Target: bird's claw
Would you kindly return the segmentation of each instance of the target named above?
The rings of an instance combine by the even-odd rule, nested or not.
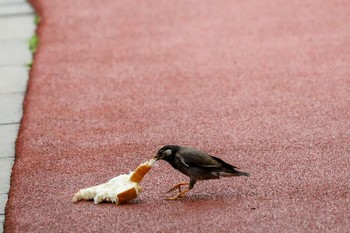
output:
[[[165,200],[176,200],[180,198],[183,198],[181,197],[180,197],[176,195],[176,196],[165,198]]]
[[[167,198],[164,200],[177,200],[177,199],[185,197],[187,193],[188,192],[191,190],[187,189],[183,191],[172,197]]]
[[[171,189],[167,191],[167,193],[171,192],[177,189],[178,189],[180,194],[182,191],[181,190],[181,186],[185,185],[189,185],[189,183],[180,183],[178,184],[177,184],[171,188]],[[175,195],[174,197],[176,197]]]

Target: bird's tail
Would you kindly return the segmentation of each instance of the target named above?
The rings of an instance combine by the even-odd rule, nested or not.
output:
[[[237,174],[234,176],[245,176],[249,177],[250,175],[250,173],[239,171],[238,171],[234,174]]]
[[[220,172],[219,175],[224,177],[237,176],[245,176],[249,177],[250,175],[249,173],[236,170],[235,168],[233,171]]]

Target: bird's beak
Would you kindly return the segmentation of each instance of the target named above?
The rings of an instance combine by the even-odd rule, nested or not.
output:
[[[161,159],[161,155],[157,154],[158,155],[155,155],[154,159],[157,161]]]

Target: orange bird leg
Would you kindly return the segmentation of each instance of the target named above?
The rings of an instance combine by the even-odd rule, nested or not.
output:
[[[172,197],[166,198],[166,200],[176,200],[185,196],[187,193],[188,191],[189,193],[190,189],[185,189],[187,190],[184,190],[176,195]]]
[[[179,195],[182,191],[181,190],[181,186],[185,185],[189,185],[189,183],[181,183],[177,184],[174,186],[168,191],[166,192],[168,193],[173,191],[177,189],[179,190]]]

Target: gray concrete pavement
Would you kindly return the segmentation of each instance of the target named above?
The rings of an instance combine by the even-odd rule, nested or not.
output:
[[[28,70],[27,65],[32,59],[28,46],[28,41],[33,35],[35,30],[34,17],[34,13],[32,7],[24,0],[0,0],[0,233],[3,232],[3,224],[5,217],[5,208],[10,185],[10,179],[12,167],[14,161],[15,149],[15,143],[22,115],[22,105],[25,94],[28,77]]]

